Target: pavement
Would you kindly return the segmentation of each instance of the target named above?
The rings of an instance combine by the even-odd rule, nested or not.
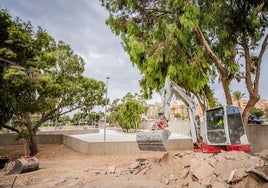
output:
[[[109,142],[114,142],[131,141],[136,141],[136,133],[124,133],[116,130],[106,129],[106,141]],[[104,142],[104,129],[100,129],[99,133],[84,134],[76,135],[71,135],[71,136],[84,141],[89,142]],[[191,137],[187,136],[177,133],[171,133],[169,139],[182,139],[189,138]],[[143,131],[147,131],[149,130],[145,130]]]

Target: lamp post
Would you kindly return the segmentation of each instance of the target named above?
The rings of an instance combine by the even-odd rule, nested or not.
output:
[[[104,142],[106,142],[106,129],[107,125],[106,120],[107,106],[108,101],[107,101],[108,87],[108,81],[110,78],[111,77],[106,77],[106,94],[105,101],[106,99],[105,108],[105,116],[104,131]]]

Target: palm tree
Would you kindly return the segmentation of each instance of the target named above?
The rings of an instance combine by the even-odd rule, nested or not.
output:
[[[238,101],[238,105],[240,109],[241,107],[240,101],[245,95],[245,93],[243,93],[240,91],[233,91],[232,96],[234,99]]]

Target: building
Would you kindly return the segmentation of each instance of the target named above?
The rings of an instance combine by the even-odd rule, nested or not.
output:
[[[170,119],[183,119],[188,118],[188,113],[186,105],[181,102],[175,101],[173,101],[170,106],[170,112],[169,110],[170,115]],[[149,119],[156,119],[158,118],[158,114],[160,111],[160,103],[157,103],[153,104],[149,104],[148,106],[148,110],[146,115],[148,118]],[[268,117],[268,101],[264,99],[261,99],[255,106],[255,107],[260,109],[264,112],[264,116],[267,117]],[[233,100],[233,104],[236,105],[240,106],[241,110],[241,112],[244,110],[247,104],[248,100],[246,99],[241,99],[239,102],[235,100]],[[204,114],[200,105],[198,104],[196,107],[196,111],[198,116],[202,117],[205,115]]]
[[[177,101],[173,101],[170,106],[170,112],[169,110],[170,115],[170,119],[184,119],[188,118],[188,114],[187,107],[186,105],[182,103]],[[160,103],[157,103],[153,104],[148,104],[148,108],[146,116],[149,118],[147,119],[158,119],[158,114],[160,111]],[[196,107],[197,115],[200,115],[198,116],[203,117],[204,115],[201,107],[199,106],[201,105],[197,105]]]

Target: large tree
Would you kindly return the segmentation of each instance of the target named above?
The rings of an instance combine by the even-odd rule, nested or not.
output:
[[[132,129],[135,130],[137,130],[142,121],[142,113],[143,115],[145,111],[144,102],[137,94],[133,95],[129,93],[123,97],[119,112],[119,125],[123,130],[127,132]]]
[[[259,87],[260,71],[263,55],[267,46],[268,35],[265,31],[268,22],[267,15],[267,9],[268,5],[266,0],[259,0],[253,1],[247,0],[243,1],[237,0],[217,0],[212,2],[207,0],[188,1],[170,0],[135,0],[131,1],[113,0],[102,0],[103,4],[110,13],[107,23],[115,34],[120,35],[123,41],[124,48],[129,55],[132,62],[140,69],[143,74],[143,78],[140,83],[143,89],[150,94],[152,90],[158,90],[163,86],[164,78],[168,75],[178,84],[195,95],[204,109],[206,102],[212,101],[214,105],[212,91],[209,86],[217,78],[221,84],[225,95],[227,104],[232,104],[230,85],[232,81],[237,80],[245,79],[245,85],[249,92],[250,100],[243,113],[245,121],[251,109],[259,99]]]
[[[45,122],[78,109],[90,109],[97,105],[104,104],[105,85],[103,82],[88,78],[82,75],[84,68],[84,60],[73,52],[70,46],[61,41],[57,43],[43,29],[39,28],[35,32],[30,22],[24,22],[18,19],[12,20],[6,11],[0,11],[1,28],[0,33],[1,38],[0,55],[0,78],[1,84],[0,88],[1,104],[0,109],[1,121],[0,128],[4,127],[18,133],[19,138],[24,138],[29,147],[30,155],[34,155],[39,151],[35,139],[38,128]],[[12,118],[12,124],[8,124],[7,121]],[[2,23],[5,23],[2,27]]]

